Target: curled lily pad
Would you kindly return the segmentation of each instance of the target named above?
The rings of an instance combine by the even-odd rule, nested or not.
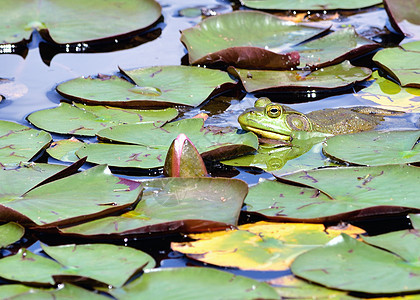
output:
[[[285,0],[280,1],[278,0],[241,0],[242,4],[248,7],[256,9],[281,10],[323,10],[350,9],[357,9],[371,6],[381,4],[383,1],[375,0],[370,0],[366,1],[362,0],[356,1],[348,1],[326,0],[318,1],[320,0],[308,1],[295,1],[293,2]]]
[[[420,288],[420,282],[418,278],[420,275],[419,261],[418,254],[415,261],[408,261],[401,257],[392,253],[373,247],[349,237],[348,235],[343,234],[324,246],[313,249],[297,257],[292,264],[291,269],[294,274],[300,277],[325,286],[342,290],[346,290],[377,294],[385,294],[418,291]],[[396,239],[393,243],[407,243],[401,239]],[[416,246],[409,243],[405,244],[409,247]],[[378,276],[378,274],[386,274],[386,276]]]
[[[201,178],[158,178],[154,180],[147,181],[137,184],[145,189],[141,200],[133,210],[118,216],[108,217],[71,227],[61,228],[62,233],[72,235],[88,237],[118,237],[130,235],[146,235],[167,233],[180,231],[185,233],[207,231],[211,229],[225,228],[236,224],[238,219],[243,200],[246,195],[248,188],[245,182],[234,179],[199,177]]]
[[[326,155],[341,162],[362,165],[371,165],[398,164],[420,162],[420,145],[418,141],[420,137],[420,130],[415,131],[393,131],[379,132],[375,131],[330,137],[324,145],[323,150]]]
[[[28,161],[32,159],[35,155],[48,146],[52,139],[51,135],[43,131],[39,131],[13,122],[4,121],[0,120],[0,165],[11,164]]]
[[[172,243],[170,248],[185,254],[189,257],[203,262],[225,267],[235,267],[241,269],[266,271],[283,270],[288,269],[291,262],[296,256],[308,250],[323,244],[340,234],[341,230],[328,230],[321,224],[277,223],[259,222],[257,223],[243,225],[232,231],[224,231],[209,233],[194,234],[188,236],[196,241],[189,242]],[[364,232],[363,230],[353,227],[343,229],[343,232],[356,235]]]
[[[15,43],[25,40],[29,40],[33,30],[38,30],[44,37],[49,36],[57,43],[71,43],[94,40],[125,34],[150,26],[161,16],[161,6],[153,0],[135,0],[127,1],[121,0],[105,2],[101,1],[93,1],[87,2],[80,0],[75,1],[70,4],[66,0],[51,1],[18,0],[12,3],[2,3],[0,18],[2,24],[0,33],[0,43]]]
[[[399,32],[406,35],[410,37],[419,37],[420,21],[420,13],[419,11],[420,1],[416,0],[403,1],[399,0],[384,0],[384,5],[388,15],[393,28]]]
[[[203,64],[222,63],[243,68],[287,69],[299,65],[299,55],[295,52],[285,53],[290,51],[290,46],[301,42],[325,30],[324,29],[312,28],[281,20],[273,15],[256,11],[238,11],[211,17],[204,20],[196,26],[182,31],[181,40],[187,49],[190,64]]]
[[[12,244],[21,239],[24,234],[25,231],[23,227],[18,224],[13,222],[9,222],[0,226],[0,234],[1,238],[0,243],[0,248],[3,248],[11,244]]]
[[[155,126],[161,126],[165,123],[175,118],[178,114],[177,110],[173,108],[169,108],[161,110],[147,110],[127,109],[105,106],[91,106],[75,103],[72,105],[62,101],[59,106],[55,108],[38,111],[31,114],[27,117],[28,121],[39,128],[52,132],[63,134],[79,135],[86,136],[94,136],[99,131],[105,128],[121,124],[154,123]]]
[[[412,42],[393,48],[387,48],[377,52],[373,58],[373,61],[380,65],[383,68],[404,87],[413,87],[420,88],[420,80],[418,75],[418,71],[420,68],[420,41]]]
[[[344,88],[366,79],[371,75],[371,70],[367,68],[352,66],[349,61],[345,61],[340,64],[319,69],[315,71],[296,70],[292,71],[249,70],[229,67],[229,72],[240,79],[247,92],[254,92],[258,91],[271,92],[289,90],[312,90],[329,89]]]
[[[126,75],[134,82],[134,84],[126,80],[116,76],[102,76],[98,78],[84,77],[77,78],[63,83],[57,86],[57,91],[64,96],[79,101],[90,104],[96,104],[111,105],[123,107],[140,107],[144,108],[159,107],[165,107],[177,105],[193,106],[197,106],[211,96],[233,86],[236,82],[230,78],[227,73],[217,70],[186,66],[156,66],[127,71],[121,71]]]

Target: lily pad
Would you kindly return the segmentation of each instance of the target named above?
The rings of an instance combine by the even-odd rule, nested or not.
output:
[[[0,226],[0,234],[1,238],[0,243],[0,248],[2,248],[6,247],[11,244],[12,244],[21,239],[24,234],[25,231],[23,227],[18,224],[13,222],[9,222]]]
[[[95,104],[110,105],[124,107],[140,107],[144,108],[165,107],[178,105],[193,106],[197,106],[213,95],[232,87],[236,82],[230,78],[227,73],[217,70],[186,66],[156,66],[127,71],[120,70],[135,83],[134,84],[117,76],[100,76],[99,78],[83,77],[77,78],[63,83],[57,86],[57,92],[68,98],[90,104]]]
[[[48,148],[47,148],[46,152],[52,157],[58,160],[60,160],[66,162],[74,162],[78,160],[80,158],[75,155],[76,151],[80,149],[84,144],[83,142],[73,137],[72,138],[65,140],[59,140],[55,142],[51,143],[50,147]]]
[[[89,106],[75,103],[72,105],[62,101],[59,106],[55,108],[38,111],[31,114],[27,117],[28,121],[39,128],[55,133],[76,135],[89,136],[94,136],[99,131],[105,128],[121,124],[153,123],[156,127],[164,125],[166,122],[176,118],[178,114],[177,110],[173,108],[169,108],[161,110],[147,110],[125,109],[103,106]]]
[[[399,47],[383,49],[375,54],[373,61],[382,67],[404,87],[413,87],[420,88],[420,78],[417,71],[420,69],[420,41],[412,42],[402,45]]]
[[[138,184],[145,189],[141,200],[135,209],[119,216],[103,218],[83,224],[71,227],[62,228],[61,231],[66,234],[89,237],[121,237],[121,235],[146,235],[168,233],[180,231],[184,233],[205,231],[218,229],[236,225],[242,204],[248,190],[247,184],[241,180],[220,178],[179,178],[173,177],[171,178],[159,178]]]
[[[414,229],[420,230],[420,214],[409,214],[412,225]]]
[[[362,0],[354,1],[321,0],[305,1],[296,1],[292,2],[285,0],[241,0],[242,4],[248,7],[256,9],[279,10],[322,10],[353,9],[358,9],[380,4],[382,3],[382,1],[376,0],[370,0],[366,1]]]
[[[326,245],[309,251],[297,257],[292,264],[291,269],[294,274],[300,277],[325,286],[342,290],[346,290],[378,294],[385,294],[416,291],[420,290],[420,282],[417,278],[420,276],[419,259],[417,254],[416,261],[408,261],[392,253],[368,245],[352,238],[345,234],[341,235]],[[395,243],[404,243],[402,239],[397,239]],[[377,276],[380,274],[387,276]],[[411,247],[409,243],[406,246]]]
[[[0,166],[3,165],[29,161],[41,151],[48,146],[52,139],[51,135],[48,133],[43,131],[39,131],[17,123],[0,120]]]
[[[273,271],[284,270],[288,269],[294,258],[305,251],[324,244],[334,237],[339,236],[341,231],[356,235],[364,232],[363,230],[353,227],[345,228],[344,231],[330,229],[325,231],[325,227],[321,224],[277,223],[258,222],[254,224],[248,224],[240,226],[236,229],[231,231],[223,231],[189,235],[189,237],[195,240],[191,242],[171,243],[171,249],[185,254],[190,258],[198,260],[202,262],[225,267],[233,267],[246,270]]]
[[[241,10],[204,19],[201,23],[191,28],[182,31],[181,42],[187,47],[190,64],[206,65],[216,63],[231,65],[241,68],[288,69],[295,67],[299,64],[299,55],[295,52],[285,53],[290,51],[290,46],[304,41],[324,31],[326,29],[312,28],[281,20],[273,15],[256,11],[247,11]]]
[[[248,213],[253,212],[273,220],[306,221],[320,223],[347,220],[355,220],[374,216],[407,213],[411,211],[420,213],[420,207],[416,196],[420,191],[416,183],[420,178],[420,168],[404,165],[386,165],[371,167],[341,167],[302,171],[279,177],[283,181],[303,184],[308,187],[300,187],[276,181],[264,181],[251,188],[245,201]],[[394,191],[404,191],[404,193],[398,193]]]
[[[391,131],[379,132],[375,131],[336,136],[329,138],[323,146],[323,150],[325,154],[334,160],[346,163],[362,165],[374,165],[397,164],[420,162],[420,144],[417,143],[420,137],[420,130],[414,131]]]
[[[0,259],[0,276],[6,279],[28,283],[46,283],[53,284],[56,282],[66,282],[66,276],[88,278],[110,285],[117,287],[122,286],[130,277],[141,269],[154,267],[155,263],[152,257],[141,251],[132,248],[107,244],[91,244],[79,245],[71,244],[73,245],[53,246],[49,247],[44,245],[42,247],[45,252],[56,261],[40,256],[34,254],[23,248],[16,254]]]
[[[420,27],[420,14],[419,10],[420,2],[419,0],[411,0],[407,1],[395,0],[384,0],[384,5],[386,10],[389,17],[390,22],[393,28],[399,32],[407,36],[416,38],[420,37],[419,33]]]
[[[25,40],[29,40],[33,30],[37,30],[45,37],[50,37],[57,43],[61,44],[95,40],[125,34],[148,27],[158,20],[161,15],[161,6],[153,0],[133,0],[129,1],[119,0],[106,2],[100,1],[89,1],[77,0],[69,4],[66,0],[49,1],[18,0],[12,3],[8,2],[2,3],[0,17],[1,22],[0,31],[0,43],[15,43]]]
[[[190,300],[201,299],[205,300],[220,299],[277,299],[278,295],[274,289],[266,283],[257,281],[249,278],[232,274],[218,270],[208,268],[194,267],[188,267],[184,268],[166,268],[147,271],[140,277],[122,288],[109,290],[110,294],[119,299],[160,299],[164,300],[168,299],[177,299]]]
[[[349,61],[345,61],[340,64],[312,71],[300,70],[286,71],[252,70],[240,69],[229,67],[229,72],[240,79],[247,92],[251,93],[256,91],[273,92],[288,90],[312,90],[345,88],[368,78],[371,74],[371,70],[367,68],[352,66]]]

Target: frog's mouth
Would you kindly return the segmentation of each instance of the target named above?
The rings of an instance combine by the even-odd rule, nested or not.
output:
[[[261,129],[247,125],[241,125],[241,127],[245,130],[250,131],[255,133],[259,136],[265,138],[278,140],[282,140],[289,141],[292,139],[291,136],[263,129]]]

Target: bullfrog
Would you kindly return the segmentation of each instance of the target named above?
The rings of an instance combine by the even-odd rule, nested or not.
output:
[[[269,98],[263,97],[256,100],[253,108],[249,108],[238,117],[238,121],[243,129],[255,133],[262,138],[275,140],[290,141],[293,134],[300,131],[326,133],[324,134],[335,135],[372,130],[382,121],[384,116],[395,116],[404,114],[403,112],[395,111],[372,107],[364,106],[359,106],[346,108],[326,109],[311,112],[307,114],[302,113],[280,104],[271,102]]]

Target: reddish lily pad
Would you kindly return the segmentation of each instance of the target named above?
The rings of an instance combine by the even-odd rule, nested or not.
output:
[[[236,82],[230,78],[227,73],[217,70],[186,66],[156,66],[127,71],[120,70],[132,80],[134,84],[126,80],[116,76],[100,76],[99,78],[83,77],[77,78],[63,83],[57,86],[57,91],[62,95],[71,99],[90,104],[95,104],[110,105],[122,107],[140,107],[144,108],[165,107],[178,105],[193,106],[197,106],[210,97],[232,87]]]
[[[420,37],[419,33],[420,27],[420,10],[419,12],[420,0],[410,0],[406,1],[396,0],[384,0],[384,5],[389,17],[392,27],[399,32],[407,36],[416,38]]]
[[[248,7],[256,9],[279,10],[322,10],[353,9],[357,9],[371,6],[380,4],[383,2],[379,0],[368,0],[348,1],[326,0],[318,1],[320,0],[306,1],[293,1],[293,2],[285,0],[241,0],[242,4]]]

